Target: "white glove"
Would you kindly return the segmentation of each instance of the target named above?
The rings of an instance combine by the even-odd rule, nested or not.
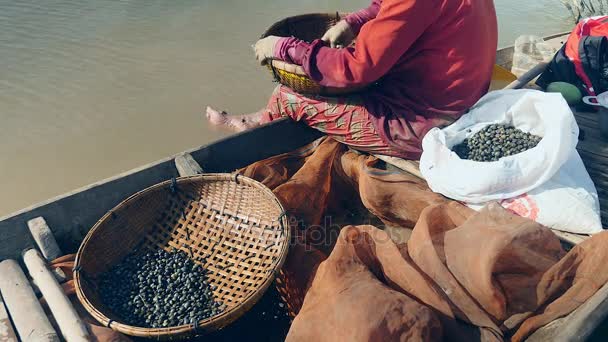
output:
[[[327,30],[321,39],[327,43],[333,48],[340,48],[348,46],[352,43],[355,38],[355,35],[352,30],[349,24],[344,20],[342,20]]]
[[[274,57],[274,48],[277,42],[281,37],[273,36],[268,36],[268,37],[258,40],[254,46],[254,50],[256,55],[257,60],[263,65],[265,64],[267,59]]]

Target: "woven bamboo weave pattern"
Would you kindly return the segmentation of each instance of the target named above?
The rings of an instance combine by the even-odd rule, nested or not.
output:
[[[128,335],[164,339],[182,338],[219,329],[231,323],[251,308],[269,286],[283,263],[286,256],[289,239],[288,225],[281,205],[271,191],[261,184],[246,177],[227,174],[218,174],[179,178],[174,182],[168,181],[139,192],[123,202],[107,214],[92,228],[79,249],[76,261],[75,283],[78,297],[85,307],[98,321]],[[185,251],[194,261],[207,268],[209,282],[215,286],[214,295],[228,307],[222,314],[193,324],[169,328],[148,328],[128,326],[106,309],[96,293],[96,281],[98,276],[134,251],[141,252],[158,249]]]

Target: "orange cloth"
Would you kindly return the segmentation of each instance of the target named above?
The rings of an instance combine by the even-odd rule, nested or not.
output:
[[[522,341],[538,328],[573,311],[608,281],[608,232],[596,235],[568,252],[564,251],[557,237],[548,229],[528,219],[517,216],[494,203],[478,212],[431,192],[422,180],[407,174],[388,170],[374,157],[361,155],[328,138],[296,151],[255,163],[240,172],[270,185],[291,215],[292,231],[297,239],[291,249],[280,280],[290,308],[296,314],[287,341],[332,341],[413,340]],[[407,244],[397,244],[382,230],[371,225],[351,226],[347,224],[366,223],[355,215],[344,221],[344,229],[324,223],[335,221],[337,213],[348,211],[362,204],[382,220],[377,227],[414,227]]]

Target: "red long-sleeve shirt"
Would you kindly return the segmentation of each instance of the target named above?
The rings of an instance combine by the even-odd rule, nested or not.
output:
[[[379,12],[382,2],[382,0],[372,0],[371,4],[366,8],[362,9],[347,16],[345,20],[350,26],[352,31],[357,35],[360,31],[361,27],[367,22],[376,17]]]
[[[447,125],[459,117],[487,91],[491,78],[497,44],[497,25],[493,0],[373,0],[371,6],[346,19],[355,31],[362,23],[355,48],[336,49],[328,48],[319,39],[309,44],[295,39],[284,40],[278,44],[275,50],[276,57],[286,59],[303,66],[309,76],[324,86],[343,87],[376,84],[362,94],[365,105],[372,115],[374,124],[384,141],[400,152],[400,156],[409,159],[419,159],[421,152],[421,139],[432,127]],[[374,8],[380,8],[376,16]]]

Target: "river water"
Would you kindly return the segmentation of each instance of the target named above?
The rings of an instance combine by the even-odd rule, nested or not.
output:
[[[299,13],[357,9],[367,5],[368,0],[310,0],[288,1],[266,0],[179,0],[0,0],[0,194],[0,216],[34,203],[195,146],[206,144],[222,137],[226,133],[208,128],[201,114],[208,103],[231,112],[252,111],[264,105],[273,85],[267,72],[256,64],[250,46],[269,25],[281,18]],[[542,35],[571,29],[568,14],[558,0],[495,0],[499,19],[500,45],[510,45],[519,34],[530,33]]]

